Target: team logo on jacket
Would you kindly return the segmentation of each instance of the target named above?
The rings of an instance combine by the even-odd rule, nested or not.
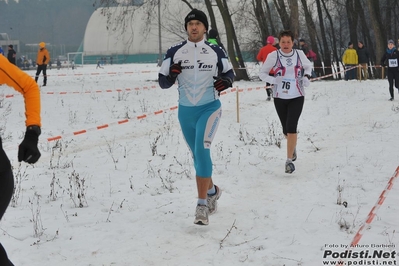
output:
[[[291,58],[287,58],[286,61],[287,66],[292,66],[293,64],[292,59]]]
[[[201,54],[208,54],[208,52],[206,48],[202,48],[202,50]]]

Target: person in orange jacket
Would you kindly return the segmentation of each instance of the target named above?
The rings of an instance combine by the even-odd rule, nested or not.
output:
[[[0,85],[5,84],[12,87],[23,95],[25,104],[26,128],[25,136],[18,149],[18,162],[24,161],[31,164],[37,162],[41,155],[37,146],[39,136],[41,132],[41,120],[40,111],[41,107],[40,102],[40,92],[37,83],[26,73],[13,64],[9,62],[7,58],[1,55],[0,56]],[[11,164],[2,146],[2,141],[0,136],[0,221],[4,214],[12,197],[14,186],[14,179]],[[0,242],[0,265],[5,266],[11,266],[13,265],[9,259],[6,252]]]
[[[268,36],[266,41],[267,43],[266,45],[261,48],[257,56],[257,60],[263,63],[265,62],[268,55],[269,54],[278,49],[274,46],[275,40],[276,39],[272,36]],[[271,99],[272,91],[271,87],[272,85],[268,83],[266,83],[267,100],[270,101]],[[270,76],[274,76],[274,72],[273,69],[272,69],[269,74]]]
[[[48,51],[45,46],[45,44],[44,42],[40,42],[39,45],[39,50],[37,54],[36,65],[37,63],[37,69],[35,77],[35,81],[37,82],[40,74],[43,70],[43,75],[44,77],[43,82],[43,86],[46,86],[47,82],[47,76],[46,72],[47,68],[47,65],[50,61],[50,55]]]

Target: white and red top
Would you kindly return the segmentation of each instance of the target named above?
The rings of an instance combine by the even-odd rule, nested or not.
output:
[[[312,64],[303,52],[303,51],[294,49],[289,53],[284,53],[280,49],[269,54],[260,71],[259,76],[262,80],[268,83],[274,84],[273,91],[273,98],[291,99],[304,96],[304,87],[302,81],[305,75],[311,75],[312,68]],[[274,77],[269,75],[270,70],[274,70]]]

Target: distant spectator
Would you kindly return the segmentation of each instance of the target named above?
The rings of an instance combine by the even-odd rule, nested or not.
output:
[[[317,60],[317,56],[315,52],[308,47],[308,45],[304,39],[300,39],[299,42],[299,47],[298,49],[302,50],[306,56],[309,60],[309,61],[313,63],[313,62]],[[312,68],[312,72],[311,77],[315,78],[316,76],[316,74],[313,67]]]
[[[99,68],[103,68],[101,65],[101,60],[98,60],[97,63],[96,69]]]
[[[43,42],[39,43],[39,50],[37,54],[36,65],[37,63],[37,69],[35,77],[35,81],[37,82],[40,74],[43,70],[43,75],[44,77],[42,86],[46,86],[47,84],[47,72],[46,74],[47,66],[48,62],[49,64],[50,59],[50,55],[48,51],[45,46],[45,44],[46,43]]]
[[[369,57],[369,53],[367,49],[364,45],[362,41],[359,41],[358,44],[358,48],[357,52],[358,56],[358,62],[361,67],[359,72],[358,73],[358,78],[360,81],[362,74],[362,70],[363,72],[364,81],[365,80],[367,80],[368,76],[368,67]]]
[[[13,45],[9,45],[8,48],[8,53],[7,57],[10,63],[12,63],[12,64],[16,65],[16,53],[14,49],[13,50]]]
[[[226,51],[224,45],[221,43],[218,32],[216,29],[211,29],[210,31],[209,29],[208,39],[207,41],[211,43],[219,46],[224,50]]]
[[[18,58],[17,61],[17,66],[21,68],[23,67],[23,59],[22,58]]]
[[[57,67],[57,69],[58,71],[61,67],[61,62],[59,58],[58,58],[56,63]]]
[[[299,47],[298,40],[296,39],[294,39],[293,44],[293,49],[299,49]]]
[[[22,58],[23,62],[23,67],[24,69],[28,69],[29,71],[29,62],[27,58],[25,57],[27,56],[23,56]]]
[[[348,47],[345,51],[342,58],[342,61],[345,66],[346,71],[345,74],[345,80],[349,80],[356,79],[356,68],[351,69],[349,69],[358,65],[358,56],[356,51],[353,47],[353,43],[351,42],[348,43]]]
[[[278,49],[280,49],[279,43],[279,39],[276,37],[274,37],[274,42],[273,46],[277,48]]]
[[[0,45],[0,54],[4,56],[4,51]]]
[[[257,60],[263,63],[265,62],[268,55],[272,52],[277,50],[278,49],[274,46],[273,45],[275,42],[275,38],[272,36],[268,36],[266,40],[266,45],[262,47],[257,55]],[[272,92],[272,87],[271,89],[272,84],[267,82],[266,83],[267,100],[269,101],[271,100]],[[274,71],[272,68],[269,73],[270,76],[274,76]]]
[[[299,42],[299,48],[297,48],[303,51],[305,55],[307,55],[309,50],[308,45],[307,45],[305,40],[304,39],[300,39]]]

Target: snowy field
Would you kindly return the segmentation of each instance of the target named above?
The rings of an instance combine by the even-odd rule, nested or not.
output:
[[[399,164],[399,93],[395,92],[396,100],[390,103],[387,80],[349,81],[316,81],[308,88],[303,112],[299,122],[296,170],[293,174],[284,174],[286,146],[273,102],[267,102],[262,82],[234,82],[239,89],[239,116],[237,112],[237,94],[231,90],[221,96],[223,115],[212,149],[214,182],[223,190],[217,213],[211,216],[209,226],[193,225],[196,200],[195,174],[190,154],[182,136],[177,119],[177,91],[175,86],[167,90],[160,89],[157,83],[158,68],[153,64],[108,65],[98,70],[95,65],[74,69],[48,70],[48,85],[42,88],[42,132],[39,145],[43,156],[35,166],[17,162],[17,148],[25,131],[23,97],[7,86],[0,86],[0,108],[3,145],[12,162],[16,183],[14,198],[0,224],[0,240],[14,264],[19,266],[178,265],[263,265],[267,266],[298,265],[310,266],[333,265],[353,240],[361,226],[365,225],[357,246],[346,253],[354,255],[343,265],[396,265],[399,260],[395,254],[399,245],[399,182],[393,177]],[[373,206],[379,207],[373,220],[365,223]],[[376,204],[390,179],[391,183],[382,203]]]

